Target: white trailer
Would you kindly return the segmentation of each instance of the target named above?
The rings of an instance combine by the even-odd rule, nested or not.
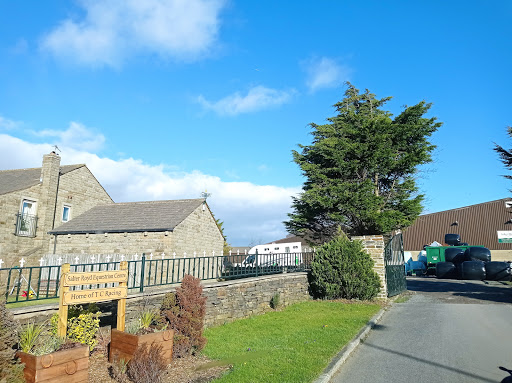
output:
[[[258,266],[264,267],[267,266],[298,266],[303,263],[302,250],[302,246],[300,242],[290,242],[288,243],[280,243],[278,244],[274,243],[254,246],[249,251],[249,255],[240,263],[233,266],[251,267]]]

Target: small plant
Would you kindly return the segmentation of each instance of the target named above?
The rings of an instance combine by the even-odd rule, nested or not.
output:
[[[32,322],[23,327],[19,334],[19,346],[22,352],[31,353],[38,345],[38,343],[45,329],[45,324],[41,324],[37,325]]]
[[[91,351],[97,344],[99,340],[95,338],[99,328],[99,317],[100,313],[96,304],[89,304],[86,310],[81,306],[71,306],[68,310],[67,332],[66,337],[72,341],[83,344],[88,345]],[[50,332],[55,335],[57,334],[59,316],[57,312],[50,318]]]
[[[117,355],[114,359],[114,360],[111,367],[110,366],[110,371],[111,375],[116,382],[121,383],[129,383],[130,381],[129,376],[128,378],[127,371],[128,363]]]
[[[139,320],[140,328],[146,330],[150,328],[154,321],[158,318],[159,314],[156,310],[144,310],[140,313],[139,318]]]
[[[109,329],[104,327],[105,328],[99,328],[99,329],[96,335],[97,341],[98,342],[95,351],[99,353],[101,353],[106,357],[108,357],[108,347],[111,340],[111,333]]]
[[[274,310],[278,308],[280,304],[280,295],[281,294],[277,293],[273,295],[270,301],[270,305],[273,310],[274,308]]]
[[[124,330],[126,333],[135,335],[139,332],[140,328],[140,324],[139,321],[129,321],[131,322],[127,322],[125,326],[125,330]]]
[[[162,373],[166,370],[167,365],[162,354],[162,346],[153,344],[149,346],[146,344],[142,344],[136,351],[133,357],[127,365],[127,373],[130,379],[135,383],[160,383],[162,380]]]
[[[202,296],[202,287],[199,279],[186,274],[182,281],[182,285],[176,289],[176,293],[167,293],[164,297],[161,308],[161,313],[167,320],[171,329],[175,331],[173,346],[173,355],[176,357],[181,357],[198,352],[205,346],[207,340],[203,336],[204,319],[206,312],[206,297]]]
[[[71,340],[85,345],[88,345],[90,350],[92,351],[98,342],[96,335],[98,331],[99,327],[99,313],[84,313],[77,316],[79,317],[71,318],[68,322],[67,338]]]

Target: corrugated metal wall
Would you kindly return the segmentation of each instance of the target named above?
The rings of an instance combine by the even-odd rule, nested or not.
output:
[[[444,244],[444,235],[448,233],[453,233],[460,234],[462,242],[466,242],[472,245],[481,245],[493,250],[512,250],[512,244],[498,243],[497,234],[497,230],[512,231],[512,207],[507,208],[506,203],[512,201],[512,199],[509,198],[494,201],[425,215],[420,216],[413,225],[404,231],[404,250],[411,251],[421,250],[424,245],[432,243],[434,241]]]

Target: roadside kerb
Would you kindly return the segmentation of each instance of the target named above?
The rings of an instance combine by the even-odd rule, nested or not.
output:
[[[334,357],[324,371],[314,383],[328,383],[333,376],[334,376],[345,361],[361,342],[368,334],[371,329],[380,321],[383,315],[389,307],[385,307],[380,310],[376,315],[371,318],[368,322],[352,340]]]

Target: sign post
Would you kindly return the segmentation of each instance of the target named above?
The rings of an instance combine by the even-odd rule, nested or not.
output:
[[[124,332],[125,322],[126,301],[127,293],[128,269],[127,260],[120,262],[120,270],[115,270],[91,272],[80,272],[70,273],[70,264],[62,264],[62,273],[60,283],[59,316],[57,335],[62,338],[66,336],[67,328],[68,306],[78,304],[114,300],[118,300],[118,307],[117,328]],[[107,283],[119,283],[118,287],[96,289],[74,290],[70,291],[69,286],[94,285]]]

